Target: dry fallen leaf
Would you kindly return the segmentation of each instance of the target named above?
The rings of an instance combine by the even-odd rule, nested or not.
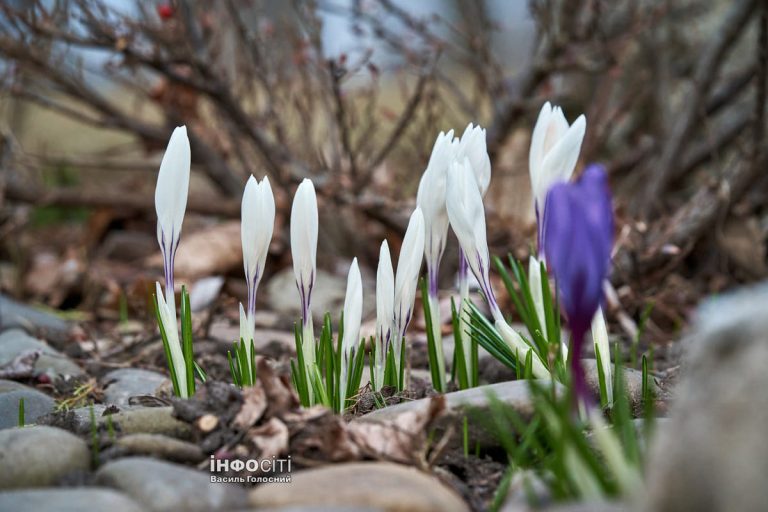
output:
[[[214,275],[224,275],[242,265],[242,253],[239,221],[228,221],[184,236],[181,240],[175,262],[175,276],[189,280],[193,280]],[[147,259],[147,264],[153,266],[162,266],[162,259],[159,253]]]
[[[267,399],[263,386],[257,385],[244,388],[242,391],[243,403],[242,407],[233,421],[233,426],[239,430],[247,430],[259,421],[267,408]]]
[[[299,406],[299,400],[290,382],[280,377],[264,357],[256,357],[257,377],[263,388],[266,396],[268,407],[267,417],[278,416],[298,408]]]
[[[262,425],[249,430],[247,436],[258,451],[260,459],[268,459],[272,457],[277,457],[289,452],[289,441],[290,437],[288,428],[283,422],[274,417]]]
[[[415,455],[426,440],[426,433],[430,424],[445,410],[445,400],[443,394],[430,398],[427,409],[405,412],[392,421],[380,422],[353,422],[348,424],[347,428],[350,438],[367,455],[374,458],[406,463],[412,462]]]
[[[392,421],[372,422],[346,422],[339,416],[327,411],[323,416],[316,416],[298,431],[291,445],[291,453],[296,454],[307,460],[335,462],[374,459],[406,463],[418,464],[417,457],[421,454],[426,442],[426,435],[431,424],[445,410],[445,401],[443,395],[431,397],[426,408],[404,414]],[[293,429],[289,422],[289,428]]]

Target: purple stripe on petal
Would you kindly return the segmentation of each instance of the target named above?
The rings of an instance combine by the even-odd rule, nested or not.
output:
[[[459,256],[458,275],[460,282],[465,282],[468,276],[468,262],[465,255],[463,250],[459,247]]]

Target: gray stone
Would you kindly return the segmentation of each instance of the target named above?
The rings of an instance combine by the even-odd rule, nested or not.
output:
[[[76,376],[84,373],[80,367],[61,353],[40,340],[19,329],[11,329],[1,332],[0,337],[0,366],[9,362],[22,352],[32,350],[38,350],[42,352],[35,364],[35,371],[52,375],[69,375]]]
[[[208,474],[181,466],[144,457],[129,457],[106,464],[95,474],[97,484],[115,488],[128,495],[147,510],[158,512],[182,510],[192,512],[198,511],[202,512],[223,510],[243,507],[247,502],[247,495],[244,489],[238,486],[220,483],[212,483]]]
[[[49,313],[25,305],[11,299],[0,293],[0,330],[12,328],[19,328],[45,337],[53,341],[67,342],[71,337],[72,325],[66,321]]]
[[[292,475],[291,483],[269,483],[258,486],[250,494],[250,503],[257,508],[308,507],[371,507],[385,511],[433,512],[469,511],[468,507],[460,497],[434,477],[411,467],[381,462],[363,462],[329,465],[319,468],[301,471]]]
[[[33,388],[10,381],[0,380],[0,429],[18,426],[19,414],[19,403],[22,398],[24,401],[24,418],[25,424],[31,424],[35,423],[37,419],[53,411],[55,407],[55,401],[47,395]]]
[[[643,411],[643,402],[642,389],[643,381],[642,372],[631,368],[622,368],[625,388],[632,410],[637,415],[641,415]],[[585,371],[587,384],[594,393],[599,396],[599,381],[597,361],[594,359],[582,359],[582,364]],[[649,384],[651,392],[656,396],[660,396],[660,388],[656,379],[649,375]],[[615,364],[612,371],[615,372]]]
[[[109,372],[104,378],[103,382],[107,383],[104,393],[104,403],[113,404],[120,406],[127,406],[129,402],[129,398],[133,396],[146,395],[153,395],[158,387],[166,380],[165,376],[155,372],[142,369],[124,368]]]
[[[336,275],[318,269],[314,288],[312,292],[312,307],[313,319],[318,331],[325,313],[331,313],[333,322],[337,322],[339,313],[343,308],[346,286],[346,275]],[[267,302],[272,310],[284,318],[294,321],[301,315],[299,296],[292,268],[287,268],[272,277],[266,285]],[[371,313],[375,310],[374,284],[368,282],[368,276],[363,274],[364,287],[363,312],[364,317]]]
[[[19,512],[80,512],[84,511],[95,512],[142,512],[143,508],[126,496],[110,489],[92,488],[76,488],[72,489],[46,489],[24,490],[0,492],[0,510]]]
[[[41,487],[54,484],[67,474],[78,471],[86,471],[90,468],[91,454],[85,442],[67,431],[47,426],[20,427],[0,431],[0,466],[3,470],[0,474],[0,489],[11,489]]]
[[[688,351],[669,413],[669,422],[660,429],[652,446],[648,468],[648,487],[646,510],[661,511],[695,510],[700,511],[764,510],[768,501],[768,444],[765,440],[768,421],[768,315],[764,314],[768,301],[768,285],[762,285],[710,300],[697,311],[691,334],[685,341]]]
[[[38,418],[37,423],[64,429],[79,435],[87,435],[91,433],[93,427],[91,417],[91,406],[86,406],[64,411],[56,411],[47,415]],[[93,404],[93,411],[94,418],[98,424],[100,418],[107,407],[102,404]]]
[[[146,407],[126,410],[110,415],[113,426],[118,433],[125,434],[145,433],[154,434],[160,434],[188,440],[191,436],[191,428],[188,424],[172,417],[173,407]],[[106,425],[107,416],[101,416],[98,423]]]
[[[125,455],[145,455],[176,462],[198,463],[206,457],[198,445],[158,434],[132,434],[119,438],[113,446]]]
[[[524,418],[532,416],[533,410],[528,382],[521,380],[493,384],[445,394],[446,410],[435,422],[434,429],[438,435],[452,425],[459,433],[463,427],[464,418],[468,418],[469,436],[472,443],[478,442],[482,446],[495,446],[499,444],[492,431],[488,429],[486,418],[490,417],[490,394],[494,395],[499,401],[513,408]],[[427,409],[430,398],[425,398],[378,409],[353,421],[393,421],[402,414],[407,412]],[[461,436],[452,436],[452,442],[456,444],[461,443]]]

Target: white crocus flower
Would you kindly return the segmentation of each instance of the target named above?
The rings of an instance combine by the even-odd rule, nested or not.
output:
[[[429,162],[419,184],[417,195],[417,205],[421,208],[424,219],[425,231],[425,239],[424,252],[427,269],[427,282],[428,298],[431,315],[432,333],[438,352],[438,364],[442,363],[442,342],[440,312],[438,294],[438,278],[440,264],[445,247],[449,222],[445,206],[446,184],[446,176],[448,168],[455,159],[460,142],[453,139],[453,129],[446,133],[440,132],[433,147]],[[439,375],[445,375],[443,371]]]
[[[360,333],[363,296],[361,276],[358,265],[357,258],[354,258],[349,269],[343,315],[343,337],[341,342],[342,354],[340,377],[341,392],[339,393],[340,403],[340,410],[343,411],[346,398],[345,393],[348,383],[349,367],[351,359],[354,355],[353,350],[358,348],[360,340]]]
[[[469,122],[459,141],[456,152],[456,161],[462,162],[465,158],[468,159],[475,176],[480,194],[484,197],[490,185],[491,173],[491,164],[486,145],[486,130]],[[468,265],[463,250],[459,248],[458,285],[460,298],[459,303],[459,309],[460,325],[467,325],[469,321],[469,310],[464,306],[469,297]],[[468,341],[463,344],[465,361],[467,361],[468,382],[472,371],[470,366],[472,346]]]
[[[602,309],[602,307],[599,307],[593,318],[591,326],[591,330],[595,352],[600,354],[601,364],[605,378],[606,394],[608,403],[613,402],[612,375],[612,368],[610,348],[606,323]]]
[[[318,234],[318,213],[316,195],[312,180],[304,179],[297,189],[292,206],[290,224],[291,248],[295,278],[301,301],[303,347],[305,368],[311,368],[315,359],[315,345],[311,309],[311,297],[316,275],[316,254]],[[310,386],[310,396],[313,390]]]
[[[523,360],[531,348],[514,329],[508,325],[498,305],[491,285],[489,273],[490,259],[487,245],[485,217],[481,193],[476,184],[476,180],[469,160],[465,158],[463,162],[454,162],[449,169],[446,205],[451,225],[467,258],[468,264],[480,284],[483,293],[489,305],[497,330],[513,351]],[[539,357],[533,356],[533,374],[540,378],[549,378],[549,373]]]
[[[179,384],[179,392],[182,397],[187,397],[186,376],[185,365],[178,333],[174,289],[174,263],[181,233],[188,195],[191,161],[191,153],[186,128],[182,126],[176,128],[172,134],[161,163],[155,193],[155,204],[157,216],[157,236],[163,257],[165,281],[165,294],[161,289],[160,284],[156,282],[156,295],[162,326],[169,344],[171,360],[169,364],[173,366]]]
[[[398,261],[395,282],[394,313],[394,331],[390,342],[394,344],[394,354],[398,372],[400,371],[400,358],[402,342],[411,319],[418,282],[418,278],[424,251],[425,240],[424,219],[421,209],[417,207],[412,214],[404,237]]]
[[[548,102],[543,105],[533,131],[529,155],[529,168],[535,211],[539,225],[539,236],[542,229],[545,202],[548,191],[556,183],[568,181],[572,175],[579,157],[579,153],[586,129],[586,120],[584,115],[579,116],[573,124],[569,125],[560,107],[554,107]],[[542,241],[539,237],[539,253],[543,255]]]
[[[426,235],[424,252],[430,277],[430,293],[436,287],[437,272],[444,251],[448,227],[448,219],[445,206],[446,182],[446,175],[448,167],[454,160],[458,143],[453,140],[453,129],[446,134],[442,132],[438,135],[433,148],[428,165],[420,181],[417,194],[417,204],[423,215]]]
[[[377,313],[375,341],[374,382],[375,391],[380,391],[383,381],[386,357],[389,345],[393,338],[392,333],[394,313],[395,279],[388,245],[385,239],[381,245],[377,271],[376,292],[376,307]]]
[[[191,161],[191,152],[186,127],[182,126],[176,128],[172,134],[161,163],[155,193],[155,206],[158,219],[157,224],[157,237],[163,255],[165,279],[165,301],[176,319],[175,306],[173,271],[174,262],[179,241],[187,202],[189,185]]]
[[[241,236],[244,266],[248,292],[247,311],[244,311],[241,303],[240,337],[248,343],[252,342],[254,337],[256,296],[259,284],[263,275],[270,242],[273,234],[275,215],[275,203],[269,180],[267,176],[259,183],[252,175],[248,180],[243,194],[241,210]],[[248,350],[249,358],[252,351]]]

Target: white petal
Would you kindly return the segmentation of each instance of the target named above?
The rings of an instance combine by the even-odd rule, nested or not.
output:
[[[186,369],[177,327],[175,311],[171,311],[165,300],[160,284],[156,281],[156,296],[162,324],[164,329],[169,346],[171,356],[172,364],[178,380],[182,397],[187,397],[186,378]]]
[[[155,193],[155,203],[158,220],[158,236],[162,231],[168,239],[178,240],[180,234],[187,202],[190,175],[191,157],[190,144],[187,136],[186,127],[182,126],[176,128],[172,134],[160,166]],[[162,246],[162,241],[158,239]]]
[[[586,125],[585,117],[581,115],[565,133],[565,134],[546,155],[541,165],[537,196],[537,200],[540,207],[544,204],[549,189],[557,183],[568,181],[572,175],[579,157],[580,148],[584,137]]]
[[[489,256],[487,246],[485,217],[482,199],[469,162],[466,158],[463,162],[455,162],[451,165],[448,176],[448,191],[446,203],[451,225],[463,250],[467,256],[467,260],[476,277],[483,283],[483,277],[487,277]]]
[[[402,316],[412,311],[418,282],[418,278],[424,251],[425,238],[424,227],[424,219],[421,209],[417,207],[412,214],[404,237],[398,261],[395,282],[395,311],[397,327],[401,336],[407,327],[407,319]]]
[[[438,136],[434,145],[428,166],[421,178],[417,195],[417,204],[423,214],[426,233],[426,239],[425,254],[428,261],[435,265],[438,264],[444,249],[448,226],[448,220],[445,208],[446,178],[447,169],[454,158],[459,145],[453,141],[453,130],[446,134],[441,132]]]
[[[344,328],[342,346],[346,354],[350,353],[352,349],[356,347],[360,341],[360,331],[362,311],[362,283],[361,276],[358,265],[357,258],[354,258],[349,270],[344,307]]]
[[[274,199],[268,178],[264,178],[260,184],[252,175],[247,182],[243,196],[242,205],[241,235],[245,273],[250,285],[251,281],[258,271],[260,279],[263,272],[274,228],[275,210]]]
[[[552,112],[552,108],[550,103],[546,102],[542,107],[533,130],[531,140],[531,144],[529,152],[529,170],[532,189],[536,198],[539,194],[538,180],[540,166],[544,156],[544,144],[549,124],[549,120]]]
[[[489,185],[491,176],[491,165],[486,145],[486,134],[485,130],[478,126],[474,126],[470,122],[461,138],[455,158],[457,160],[462,161],[466,156],[469,160],[476,178],[478,187],[484,197]]]
[[[603,371],[605,376],[606,394],[609,402],[613,402],[612,377],[612,369],[610,347],[606,323],[601,307],[599,307],[592,321],[591,330],[596,354],[599,350]]]
[[[547,331],[543,301],[541,268],[539,260],[535,256],[531,255],[529,259],[529,269],[528,274],[529,286],[537,317],[544,337],[547,338]]]
[[[390,253],[387,242],[383,241],[381,245],[377,272],[376,295],[377,323],[377,338],[391,329],[394,315],[395,280]]]
[[[561,107],[555,106],[550,117],[543,148],[544,156],[553,148],[556,143],[562,139],[569,127],[569,124],[566,119]]]
[[[294,272],[297,282],[303,282],[308,288],[315,274],[318,231],[318,214],[315,190],[312,181],[308,179],[304,179],[297,189],[292,206],[290,226],[291,244]]]

